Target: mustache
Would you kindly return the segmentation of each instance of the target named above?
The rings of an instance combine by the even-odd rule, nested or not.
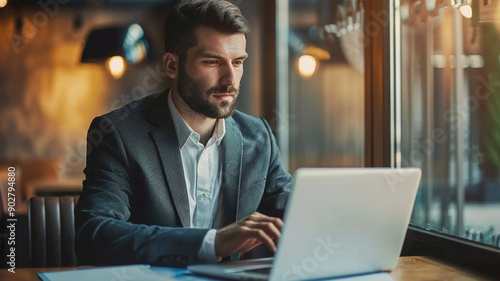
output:
[[[214,87],[207,91],[207,94],[222,93],[238,93],[238,91],[239,89],[233,86],[221,86],[219,87]]]

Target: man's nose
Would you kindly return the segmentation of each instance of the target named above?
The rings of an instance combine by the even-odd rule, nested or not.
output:
[[[222,68],[221,78],[220,81],[222,85],[229,86],[234,86],[236,82],[235,71],[234,67],[232,64],[228,64]]]

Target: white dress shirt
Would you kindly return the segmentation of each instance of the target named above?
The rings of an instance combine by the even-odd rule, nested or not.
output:
[[[174,104],[170,92],[168,98],[168,104],[178,139],[188,197],[190,214],[190,228],[213,228],[213,223],[215,219],[219,223],[222,210],[220,196],[222,172],[222,152],[220,144],[225,134],[225,119],[219,119],[217,120],[213,134],[205,146],[199,142],[201,136],[190,128],[190,127],[182,118]],[[215,229],[211,229],[206,235],[198,255],[199,257],[207,262],[216,262],[215,249]]]

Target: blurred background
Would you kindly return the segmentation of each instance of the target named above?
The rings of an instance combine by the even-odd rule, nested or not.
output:
[[[412,217],[413,226],[496,248],[500,247],[500,105],[498,98],[500,53],[500,1],[484,0],[233,0],[250,22],[252,29],[247,41],[247,58],[237,107],[240,111],[265,118],[274,130],[280,147],[284,167],[292,174],[298,167],[351,167],[376,166],[368,155],[379,154],[390,159],[383,165],[397,167],[411,166],[423,168],[423,178]],[[92,119],[140,98],[165,90],[170,86],[162,65],[164,18],[174,0],[0,0],[0,156],[0,191],[3,217],[7,212],[8,167],[15,167],[16,216],[20,219],[18,238],[27,240],[27,199],[37,195],[78,195],[81,189],[86,155],[86,134]],[[29,266],[27,243],[19,245],[19,266]],[[383,85],[384,97],[377,97],[377,85]],[[384,144],[376,142],[384,134]]]

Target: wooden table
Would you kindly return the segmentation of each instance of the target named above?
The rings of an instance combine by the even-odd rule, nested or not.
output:
[[[481,281],[490,281],[499,280],[499,279],[482,275],[476,272],[471,272],[470,270],[466,270],[459,267],[433,258],[427,257],[416,256],[414,257],[401,257],[398,262],[398,266],[391,273],[392,277],[397,281],[425,281],[429,280],[438,281],[470,281],[474,280]]]
[[[491,277],[486,277],[476,273],[471,272],[449,264],[444,263],[435,259],[427,257],[400,257],[397,268],[391,272],[392,277],[397,281],[434,281],[438,280],[461,281],[470,281],[474,280],[483,281],[493,281],[498,279]],[[7,269],[2,268],[0,271],[0,280],[19,281],[25,281],[40,280],[37,275],[38,272],[44,272],[51,271],[75,269],[76,268],[28,268],[16,269],[16,273],[11,273],[7,271]]]

